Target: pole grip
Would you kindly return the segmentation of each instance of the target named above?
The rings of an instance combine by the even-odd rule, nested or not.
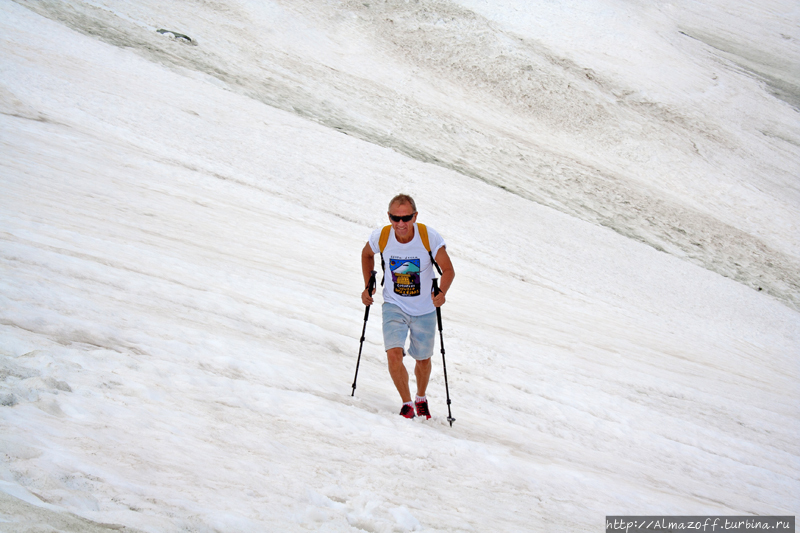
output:
[[[371,297],[375,290],[376,284],[376,275],[377,273],[374,269],[371,273],[370,279],[366,288],[368,291],[368,293]],[[368,319],[370,310],[370,306],[366,306],[365,309],[364,321],[366,322]]]
[[[441,308],[439,307],[436,308],[437,316],[438,328],[441,335],[442,328]],[[438,280],[434,277],[432,280],[434,295],[438,295],[441,291],[438,286]]]

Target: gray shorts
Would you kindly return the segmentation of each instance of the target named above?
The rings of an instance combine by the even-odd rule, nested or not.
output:
[[[393,348],[405,348],[406,340],[410,332],[410,343],[408,354],[416,360],[427,360],[433,355],[437,322],[436,311],[420,316],[412,316],[405,313],[396,305],[389,303],[382,303],[383,332],[385,349],[387,351]]]

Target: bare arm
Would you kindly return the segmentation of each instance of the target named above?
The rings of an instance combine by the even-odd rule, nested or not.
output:
[[[445,296],[451,285],[455,276],[454,268],[445,247],[441,247],[437,253],[435,259],[442,271],[442,273],[439,285],[441,291],[438,296],[432,296],[433,303],[436,307],[440,307],[444,304],[446,300]]]
[[[362,272],[364,279],[364,284],[365,288],[362,292],[361,298],[363,303],[368,306],[375,302],[372,297],[367,288],[370,280],[371,274],[375,266],[375,255],[368,242],[363,249],[361,255]]]

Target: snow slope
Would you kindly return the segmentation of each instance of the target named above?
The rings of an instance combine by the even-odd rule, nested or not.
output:
[[[1,1],[0,159],[0,532],[47,526],[69,531],[595,531],[612,514],[796,514],[800,485],[798,237],[796,72],[779,64],[797,65],[797,9],[790,4],[740,3],[750,24],[721,4],[559,3],[383,2],[15,2]],[[448,427],[439,353],[429,393],[434,418],[428,422],[403,420],[385,366],[377,308],[369,321],[356,394],[350,396],[363,312],[358,255],[371,230],[384,222],[386,201],[400,190],[415,195],[422,221],[443,233],[458,275],[443,312],[454,426]],[[752,38],[751,57],[734,61],[702,42],[740,44]],[[189,35],[193,43],[172,39],[158,28]]]

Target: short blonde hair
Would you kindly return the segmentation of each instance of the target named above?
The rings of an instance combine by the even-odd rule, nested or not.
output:
[[[412,208],[414,213],[416,213],[417,209],[414,201],[412,197],[406,194],[398,194],[390,201],[388,210],[391,210],[391,206],[395,204],[395,203],[400,204],[409,204]]]

